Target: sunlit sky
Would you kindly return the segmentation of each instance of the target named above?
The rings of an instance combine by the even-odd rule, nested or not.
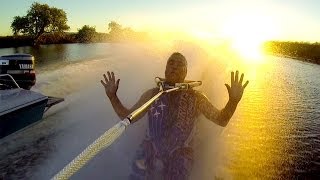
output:
[[[226,0],[222,1],[214,0],[163,0],[159,1],[151,0],[120,0],[116,1],[106,0],[40,0],[39,3],[46,3],[52,6],[63,9],[67,14],[70,31],[75,32],[84,25],[95,26],[98,32],[107,32],[107,25],[112,19],[127,27],[131,27],[137,31],[160,32],[182,32],[192,34],[200,38],[219,38],[246,39],[250,36],[251,39],[272,40],[310,41],[311,42],[320,41],[320,0]],[[15,15],[24,16],[26,12],[34,0],[1,0],[0,13],[0,35],[12,35],[10,25]]]

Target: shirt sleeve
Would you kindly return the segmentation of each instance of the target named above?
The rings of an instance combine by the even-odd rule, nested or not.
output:
[[[196,92],[197,100],[197,110],[198,112],[203,114],[206,118],[217,124],[218,124],[218,117],[220,113],[220,109],[219,111],[216,107],[214,107],[207,97],[203,94],[199,92]]]

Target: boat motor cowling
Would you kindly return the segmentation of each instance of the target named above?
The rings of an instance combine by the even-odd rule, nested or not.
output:
[[[35,85],[36,81],[35,68],[34,70],[35,63],[34,58],[32,55],[28,54],[12,54],[14,55],[10,55],[0,56],[0,74],[10,74],[21,88],[29,90],[33,86]],[[6,77],[2,77],[1,79],[0,77],[0,83],[6,84],[10,84],[11,86],[11,80]]]

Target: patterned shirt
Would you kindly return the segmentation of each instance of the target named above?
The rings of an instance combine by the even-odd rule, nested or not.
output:
[[[168,93],[163,95],[157,100],[153,104],[150,108],[148,112],[149,126],[149,131],[146,137],[151,140],[154,144],[159,154],[158,155],[170,154],[179,147],[183,147],[190,146],[192,142],[192,138],[197,117],[203,112],[207,118],[217,118],[219,111],[211,105],[211,104],[205,96],[197,91],[193,90],[181,90]]]
[[[154,177],[162,177],[159,179],[178,180],[183,180],[187,179],[191,170],[193,162],[193,156],[192,141],[196,120],[200,113],[204,114],[209,120],[217,120],[220,111],[215,108],[204,95],[197,91],[193,90],[180,90],[164,94],[157,100],[152,105],[149,109],[148,114],[149,125],[147,137],[142,143],[138,150],[132,168],[134,169],[128,179],[135,180],[158,179]],[[156,94],[158,89],[154,89],[152,94]],[[144,165],[138,165],[142,160]]]

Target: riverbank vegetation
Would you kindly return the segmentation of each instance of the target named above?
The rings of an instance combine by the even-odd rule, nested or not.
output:
[[[67,23],[67,15],[65,11],[48,5],[35,2],[30,7],[25,16],[14,16],[11,25],[13,36],[0,36],[0,48],[27,46],[46,44],[78,43],[110,42],[121,41],[145,41],[148,37],[147,33],[141,32],[137,32],[127,27],[123,27],[119,23],[112,21],[108,23],[106,21],[106,33],[97,32],[94,26],[85,25],[76,32],[65,32],[70,29]]]
[[[113,21],[109,23],[107,30],[108,29],[106,33],[97,32],[94,26],[85,25],[76,32],[58,32],[44,33],[35,40],[33,36],[27,35],[0,36],[0,48],[4,48],[26,46],[41,45],[52,44],[56,44],[79,43],[97,43],[110,42],[133,41],[144,41],[148,40],[148,33],[142,32],[136,32],[129,28],[124,28],[119,24]],[[117,24],[118,26],[113,27],[112,24]],[[121,27],[120,30],[118,27]],[[113,28],[117,27],[116,29]]]
[[[300,60],[313,63],[320,64],[320,43],[299,42],[279,41],[269,41],[264,44],[264,50],[267,54],[271,54],[273,55],[286,57]]]

